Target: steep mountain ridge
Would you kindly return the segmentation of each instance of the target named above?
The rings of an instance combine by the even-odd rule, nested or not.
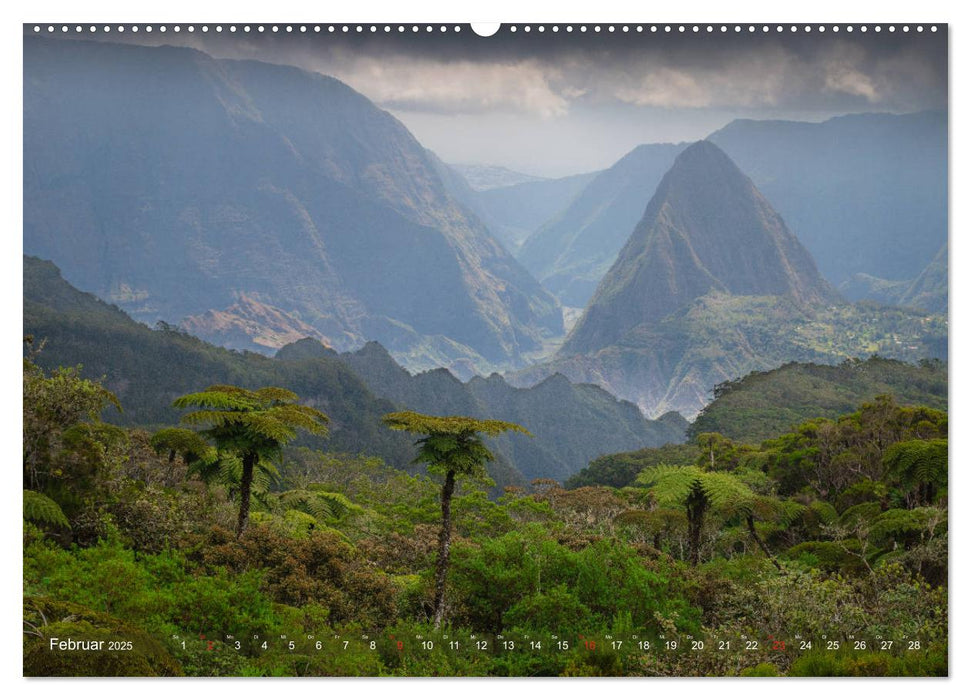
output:
[[[24,251],[58,261],[70,281],[118,304],[141,320],[177,322],[193,315],[195,332],[219,337],[220,328],[207,329],[198,318],[230,308],[241,295],[290,316],[292,326],[309,325],[340,350],[359,346],[368,339],[381,340],[413,368],[457,361],[484,368],[521,364],[523,355],[540,350],[545,337],[562,332],[562,317],[555,301],[497,242],[478,218],[449,195],[426,152],[401,123],[338,80],[290,67],[247,61],[217,60],[192,49],[53,40],[25,38]],[[259,315],[246,317],[242,325],[260,323]],[[275,344],[253,343],[267,352],[283,343]]]
[[[682,441],[688,423],[680,415],[672,414],[655,421],[646,420],[634,403],[619,400],[598,386],[572,383],[562,375],[555,374],[529,388],[515,388],[496,373],[486,377],[475,377],[464,383],[443,368],[410,375],[378,343],[369,343],[358,351],[342,354],[341,359],[362,378],[376,395],[414,410],[435,414],[466,415],[512,421],[525,426],[534,436],[503,436],[490,441],[528,479],[543,478],[565,479],[585,466],[592,459],[621,445],[653,446]],[[303,353],[316,343],[319,352],[326,352],[316,341],[303,340]],[[282,356],[292,352],[290,345],[280,350]]]
[[[785,296],[805,305],[837,301],[838,294],[819,276],[811,257],[748,178],[715,144],[701,140],[682,151],[661,181],[644,214],[561,349],[559,356],[595,351],[618,342],[638,325],[655,323],[712,291],[741,296]]]
[[[505,375],[515,386],[530,386],[559,371],[574,382],[593,382],[616,396],[634,402],[651,418],[675,410],[690,419],[711,400],[712,388],[719,383],[790,362],[837,363],[849,357],[882,356],[910,361],[947,357],[947,318],[924,311],[869,303],[847,304],[819,274],[811,257],[752,183],[722,151],[708,141],[685,148],[663,179],[640,221],[582,316],[553,360]]]
[[[519,261],[567,306],[585,307],[600,280],[610,267],[636,224],[643,217],[645,208],[664,174],[687,144],[648,144],[636,147],[608,169],[597,174],[573,199],[564,209],[553,216],[526,239],[517,255]]]

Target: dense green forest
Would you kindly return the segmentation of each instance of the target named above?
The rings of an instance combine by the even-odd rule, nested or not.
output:
[[[114,394],[70,368],[47,371],[37,366],[33,348],[24,360],[24,673],[34,675],[947,675],[947,414],[931,407],[904,407],[884,395],[836,419],[815,419],[755,446],[706,432],[687,448],[664,448],[623,487],[585,486],[569,489],[543,478],[488,499],[491,480],[475,469],[456,481],[451,499],[451,548],[440,626],[435,625],[436,558],[442,540],[441,477],[401,472],[377,456],[285,446],[307,422],[290,412],[292,394],[271,388],[255,393],[217,386],[179,399],[191,422],[154,432],[103,423],[101,413],[116,410]],[[52,649],[53,639],[113,641],[125,650],[99,653]],[[217,430],[226,411],[251,411],[253,430],[241,438]],[[428,442],[412,454],[434,460],[442,445]],[[251,495],[244,530],[240,498]]]

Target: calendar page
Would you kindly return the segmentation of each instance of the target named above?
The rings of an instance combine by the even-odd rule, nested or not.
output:
[[[948,24],[807,24],[240,24],[24,24],[23,37],[23,676],[538,677],[948,676]]]

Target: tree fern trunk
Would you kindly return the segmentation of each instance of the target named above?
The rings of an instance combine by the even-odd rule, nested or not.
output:
[[[778,562],[767,546],[757,533],[754,522],[753,516],[750,513],[746,518],[747,527],[752,537],[761,549],[779,571],[782,571],[782,567]]]
[[[690,565],[697,566],[700,559],[700,543],[705,511],[707,507],[707,502],[703,494],[696,492],[690,495],[687,501],[687,514],[689,526],[689,551]]]
[[[442,526],[439,536],[438,560],[436,568],[434,614],[434,628],[439,630],[444,613],[446,579],[449,559],[451,532],[451,502],[455,485],[455,471],[449,470],[446,475],[441,494]]]
[[[243,456],[242,464],[242,475],[240,483],[240,505],[236,533],[237,539],[241,536],[247,525],[250,507],[250,497],[253,480],[255,464],[257,460],[256,455],[250,453]]]

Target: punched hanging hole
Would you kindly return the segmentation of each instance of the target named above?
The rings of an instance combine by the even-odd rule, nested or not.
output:
[[[472,23],[471,28],[475,34],[481,37],[488,37],[492,36],[498,32],[501,26],[501,23]]]

